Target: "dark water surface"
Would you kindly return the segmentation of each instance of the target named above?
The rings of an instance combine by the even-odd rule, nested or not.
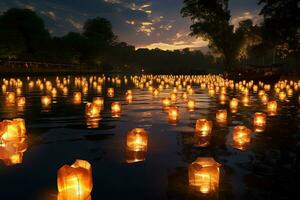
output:
[[[172,89],[164,89],[156,99],[147,89],[135,88],[131,83],[118,85],[108,81],[103,86],[102,94],[97,94],[90,85],[88,94],[83,96],[83,102],[79,105],[73,105],[72,100],[73,91],[78,91],[73,86],[73,76],[71,79],[68,95],[63,95],[60,89],[49,110],[44,110],[41,105],[40,96],[45,93],[37,89],[29,90],[27,80],[23,78],[23,94],[26,98],[26,105],[23,111],[14,106],[6,104],[3,94],[0,99],[0,115],[2,120],[20,117],[26,120],[28,148],[23,157],[23,163],[7,167],[2,161],[0,165],[0,199],[33,200],[55,200],[57,193],[57,171],[63,164],[71,164],[77,159],[83,159],[88,161],[92,164],[94,185],[92,193],[92,200],[119,200],[123,199],[134,200],[166,200],[207,199],[211,197],[198,196],[191,192],[188,186],[188,166],[198,157],[211,156],[222,165],[220,174],[219,199],[290,199],[294,194],[298,194],[300,183],[300,108],[298,100],[299,91],[283,102],[278,101],[279,110],[276,116],[267,118],[267,126],[264,133],[252,133],[252,141],[247,151],[241,151],[231,147],[232,137],[231,131],[235,125],[243,124],[252,129],[252,117],[254,113],[260,111],[264,112],[266,106],[262,105],[256,94],[250,92],[251,100],[250,106],[246,107],[239,104],[239,110],[236,114],[229,113],[228,123],[225,127],[218,125],[215,121],[215,113],[217,109],[228,108],[228,104],[220,105],[218,101],[218,94],[214,97],[209,97],[206,89],[200,89],[199,85],[194,85],[195,93],[192,98],[196,100],[196,108],[194,112],[188,112],[184,101],[180,98],[176,104],[180,110],[180,121],[175,125],[169,125],[167,115],[162,109],[161,98],[169,95]],[[136,127],[144,128],[149,134],[148,152],[144,162],[128,164],[125,159],[126,133]],[[106,96],[106,88],[111,86],[115,88],[115,98],[105,97],[105,105],[98,123],[98,128],[91,128],[85,116],[85,103],[96,96]],[[206,118],[213,121],[212,137],[209,146],[204,148],[194,147],[192,140],[194,133],[195,121],[199,118]],[[122,114],[120,118],[111,118],[110,105],[112,101],[120,101],[122,105]],[[132,89],[134,97],[132,104],[125,102],[125,93],[127,89]],[[238,96],[232,91],[228,90],[228,97]],[[55,77],[47,77],[54,85]]]

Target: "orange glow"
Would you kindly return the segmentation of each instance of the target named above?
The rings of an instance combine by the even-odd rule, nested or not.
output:
[[[253,124],[255,132],[263,132],[265,130],[266,124],[266,114],[258,112],[257,111],[254,115]]]
[[[15,93],[13,92],[6,92],[6,102],[10,104],[14,104],[15,102]]]
[[[175,102],[177,100],[177,96],[176,93],[173,93],[170,95],[171,101]]]
[[[216,113],[216,121],[221,124],[223,124],[227,122],[227,110],[218,110]]]
[[[51,96],[42,96],[41,99],[41,103],[43,107],[48,107],[51,103],[52,101]]]
[[[101,110],[99,106],[94,103],[92,103],[88,102],[86,105],[85,112],[88,117],[93,117],[91,118],[98,117],[100,116],[100,112]]]
[[[189,170],[189,184],[191,188],[204,194],[213,193],[213,192],[217,192],[219,187],[219,177],[220,169],[219,169],[221,165],[214,160],[213,158],[209,157],[199,157],[198,159],[191,164],[190,163]]]
[[[114,117],[120,117],[121,111],[121,104],[118,102],[113,102],[111,105],[111,110],[113,118]]]
[[[286,99],[286,93],[282,91],[279,93],[279,98],[282,102],[283,101]]]
[[[114,97],[114,92],[115,94],[114,89],[115,88],[107,88],[107,96],[110,97]]]
[[[233,130],[233,147],[240,150],[246,150],[251,141],[251,130],[244,126],[235,126]]]
[[[219,96],[220,105],[221,104],[225,104],[226,102],[226,100],[227,98],[225,94],[221,93]]]
[[[25,106],[26,102],[26,98],[24,97],[17,97],[17,105],[18,107],[22,107]]]
[[[268,115],[272,116],[276,115],[277,111],[277,102],[275,101],[270,101],[267,103],[267,107]]]
[[[238,110],[238,99],[234,98],[232,98],[230,102],[230,109],[232,113],[236,113]]]
[[[104,104],[104,100],[103,97],[94,97],[93,100],[93,104],[94,104],[99,107],[102,108]]]
[[[247,95],[246,95],[242,97],[242,102],[244,106],[249,106],[250,101],[250,97]]]
[[[162,101],[163,106],[168,107],[171,105],[171,99],[169,98],[163,98]]]
[[[209,121],[205,119],[198,119],[196,122],[195,130],[197,135],[204,136],[209,136],[211,134],[212,128],[212,121]]]
[[[136,151],[147,151],[148,139],[148,135],[146,131],[144,129],[140,128],[135,128],[127,134],[127,147],[129,150]]]
[[[176,123],[179,119],[179,111],[177,107],[170,107],[168,111],[168,116],[170,124],[171,123]]]
[[[69,165],[65,165],[61,167],[58,171],[57,176],[57,185],[59,194],[59,198],[63,200],[85,200],[89,198],[91,192],[93,187],[92,172],[92,168],[90,163],[84,160],[76,160],[75,163],[70,166]]]
[[[81,92],[74,92],[73,95],[73,103],[77,105],[80,104],[81,104],[82,96]]]
[[[267,94],[263,94],[262,96],[261,94],[261,98],[260,96],[261,101],[264,105],[267,104],[268,100],[269,99]]]
[[[188,111],[191,111],[189,112],[194,111],[195,107],[195,101],[193,100],[188,100],[187,105]]]

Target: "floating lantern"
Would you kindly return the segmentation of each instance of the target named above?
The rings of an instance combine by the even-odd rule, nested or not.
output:
[[[176,93],[173,93],[170,95],[171,101],[175,102],[177,100],[177,96]]]
[[[218,110],[216,113],[216,121],[221,124],[223,124],[227,122],[227,110]]]
[[[286,99],[286,93],[282,91],[280,92],[279,93],[279,98],[282,102],[283,101]]]
[[[233,130],[233,147],[240,150],[246,150],[251,141],[251,130],[244,126],[235,126]]]
[[[169,107],[171,104],[171,99],[169,98],[163,98],[162,101],[163,106],[165,107]]]
[[[267,109],[268,115],[272,116],[276,115],[277,111],[277,102],[275,101],[269,101],[267,104]]]
[[[47,107],[51,104],[52,100],[51,101],[51,96],[45,95],[47,96],[42,96],[41,99],[41,103],[43,107]]]
[[[265,130],[266,124],[266,114],[258,112],[257,111],[254,115],[253,124],[255,132],[263,132]]]
[[[232,98],[230,102],[230,109],[232,113],[236,113],[238,109],[238,99],[234,98]]]
[[[168,114],[169,122],[172,123],[176,123],[179,119],[179,111],[177,107],[170,107],[168,110]]]
[[[263,94],[260,98],[263,105],[264,103],[264,105],[268,103],[268,99],[269,99],[267,94]]]
[[[111,105],[111,110],[113,117],[119,117],[121,112],[121,104],[118,102],[113,102]]]
[[[59,199],[64,200],[84,200],[89,199],[89,197],[93,187],[92,172],[92,168],[90,163],[84,160],[76,160],[75,163],[70,166],[69,165],[65,165],[61,167],[58,171],[57,178],[57,184],[59,195]]]
[[[74,92],[73,95],[73,103],[79,105],[77,104],[81,104],[82,96],[81,92]]]
[[[220,105],[221,104],[225,104],[226,102],[226,100],[227,98],[225,94],[221,93],[219,96]]]
[[[247,95],[246,95],[242,97],[242,100],[241,100],[244,106],[249,106],[250,101],[250,97]]]
[[[214,88],[211,88],[208,90],[209,96],[213,97],[215,95],[215,91]]]
[[[193,100],[188,100],[187,105],[188,111],[191,111],[189,112],[194,111],[195,107],[195,101]]]
[[[182,96],[183,100],[187,100],[188,98],[188,96],[186,92],[183,92]]]
[[[26,98],[24,97],[17,97],[17,106],[20,107],[24,107],[26,103]]]
[[[127,134],[127,142],[126,144],[128,149],[132,151],[147,151],[148,139],[148,135],[146,131],[144,129],[140,128],[135,128]]]
[[[14,104],[15,102],[15,93],[13,92],[7,92],[6,95],[6,102],[10,104]]]
[[[93,100],[93,104],[94,104],[99,107],[102,108],[104,104],[104,100],[103,97],[94,97]]]
[[[85,112],[87,116],[92,118],[97,117],[99,117],[100,113],[101,110],[99,106],[94,103],[92,103],[88,102],[86,105]]]
[[[219,169],[221,165],[214,160],[213,158],[209,157],[200,157],[189,166],[189,184],[193,189],[202,193],[205,194],[217,192],[217,191],[219,187],[219,175],[220,171]]]
[[[197,135],[202,136],[209,136],[211,134],[212,128],[212,121],[209,121],[205,119],[198,119],[196,122],[195,130]]]
[[[110,97],[114,97],[114,88],[108,88],[107,91],[107,96]]]

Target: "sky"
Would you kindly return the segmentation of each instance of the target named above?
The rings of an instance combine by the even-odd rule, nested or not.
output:
[[[118,36],[118,40],[133,45],[137,48],[160,48],[164,50],[170,50],[187,48],[194,49],[200,49],[206,52],[208,43],[201,38],[197,38],[189,36],[189,28],[191,21],[187,18],[181,18],[180,11],[183,4],[183,0],[0,0],[0,13],[8,9],[14,7],[31,9],[44,19],[47,28],[52,35],[57,36],[61,36],[66,34],[71,31],[76,32],[81,32],[84,23],[87,19],[97,17],[103,17],[111,21],[114,33]],[[231,23],[237,25],[239,21],[246,19],[252,19],[255,23],[259,23],[260,19],[259,14],[260,8],[257,4],[257,0],[230,0],[229,6],[232,14]]]

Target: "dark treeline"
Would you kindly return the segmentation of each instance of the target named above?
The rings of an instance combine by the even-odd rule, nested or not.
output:
[[[239,27],[234,27],[231,23],[231,14],[228,6],[229,0],[184,0],[183,7],[181,11],[182,15],[191,19],[192,23],[191,28],[191,36],[201,36],[206,38],[209,42],[209,46],[215,56],[222,60],[224,65],[227,70],[231,70],[238,65],[260,65],[281,64],[285,70],[289,67],[294,70],[299,70],[300,44],[300,0],[258,0],[257,3],[263,7],[259,14],[262,18],[262,22],[256,25],[250,20],[246,20],[239,22]]]
[[[93,19],[89,19],[85,22],[82,33],[71,32],[61,37],[57,37],[51,36],[46,28],[42,19],[33,11],[26,9],[15,9],[13,8],[3,13],[0,17],[0,58],[2,62],[14,60],[46,62],[53,63],[63,63],[79,65],[85,68],[100,68],[105,71],[130,72],[139,72],[143,70],[154,73],[183,73],[200,72],[209,66],[211,68],[216,65],[212,56],[205,55],[200,51],[190,51],[189,49],[170,51],[165,51],[158,49],[151,50],[147,49],[141,49],[135,50],[135,47],[123,42],[119,42],[116,35],[112,31],[111,23],[106,19],[98,17]]]

